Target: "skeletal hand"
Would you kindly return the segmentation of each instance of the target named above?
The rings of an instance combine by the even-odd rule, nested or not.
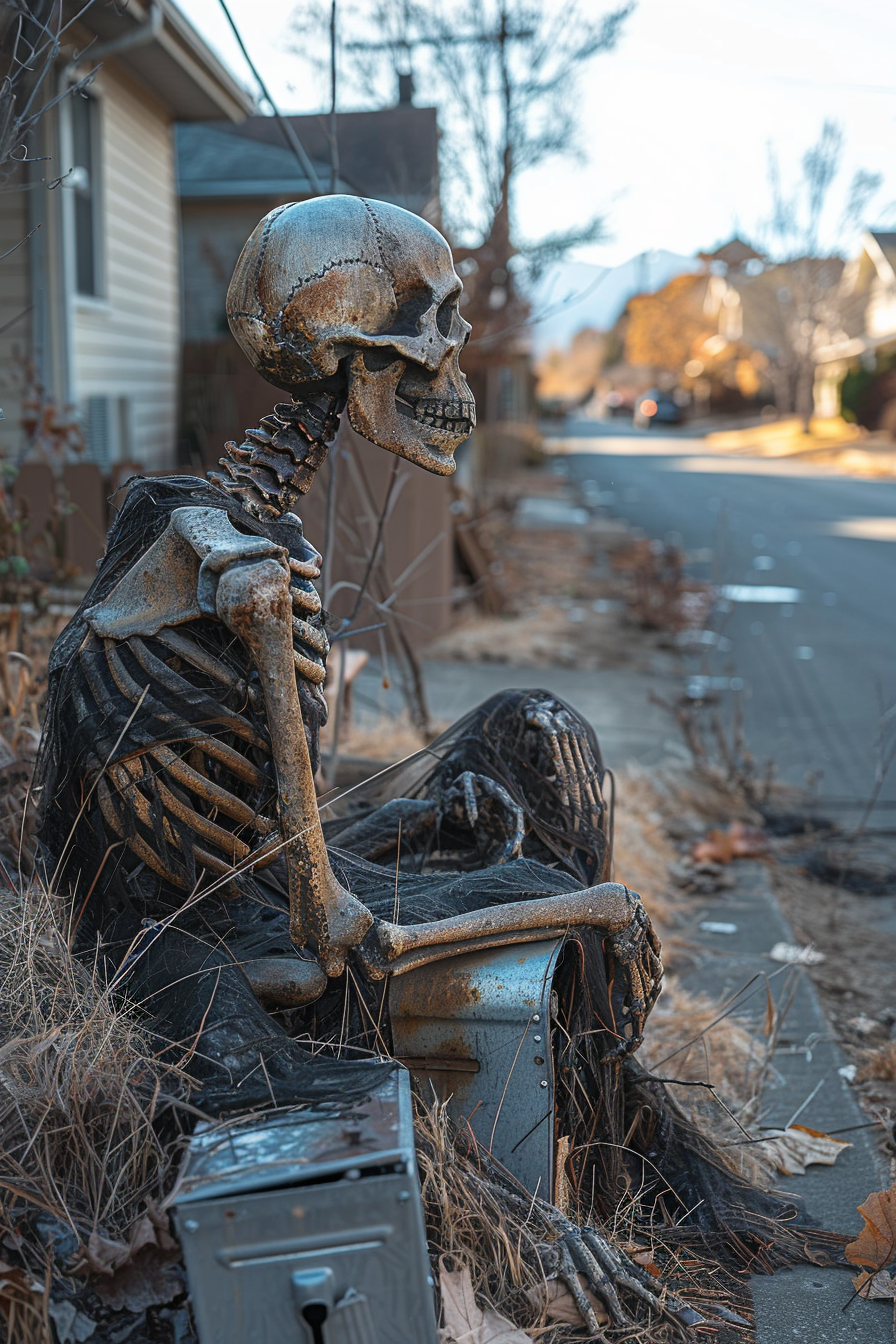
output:
[[[620,1300],[619,1289],[625,1289],[659,1316],[671,1321],[682,1338],[689,1338],[689,1327],[702,1323],[703,1316],[656,1282],[646,1270],[613,1245],[595,1229],[576,1226],[555,1212],[553,1219],[561,1233],[556,1240],[541,1245],[538,1250],[541,1265],[548,1277],[558,1279],[568,1290],[592,1338],[602,1340],[601,1324],[587,1295],[588,1290],[603,1301],[614,1327],[636,1328],[636,1323]]]
[[[563,724],[565,717],[539,709],[532,714],[530,721],[542,729],[547,735],[553,773],[546,772],[546,778],[554,783],[561,803],[575,819],[576,830],[580,816],[593,829],[601,829],[604,807],[597,777],[597,768],[589,749],[586,761],[579,732],[568,730]]]
[[[616,973],[611,965],[609,974],[611,1002],[621,1042],[610,1056],[631,1054],[641,1043],[645,1021],[660,994],[663,977],[660,943],[647,913],[639,899],[632,900],[632,919],[626,928],[606,939],[605,949],[621,973]],[[631,1035],[624,1035],[625,1026],[631,1027]]]
[[[620,1299],[624,1293],[642,1303],[658,1317],[669,1321],[681,1339],[691,1339],[690,1327],[702,1323],[703,1317],[669,1290],[595,1228],[577,1225],[544,1199],[524,1193],[512,1178],[484,1150],[477,1148],[477,1173],[467,1177],[486,1194],[492,1203],[514,1205],[529,1222],[534,1214],[546,1232],[549,1227],[557,1236],[537,1245],[535,1250],[540,1268],[549,1279],[556,1279],[568,1289],[587,1329],[589,1339],[605,1341],[601,1323],[588,1297],[589,1291],[604,1303],[613,1326],[638,1332],[638,1323]]]
[[[473,831],[480,854],[491,863],[504,863],[520,855],[525,831],[525,821],[522,809],[515,803],[506,789],[492,778],[464,770],[444,792],[439,800],[437,821],[449,818],[465,823]]]

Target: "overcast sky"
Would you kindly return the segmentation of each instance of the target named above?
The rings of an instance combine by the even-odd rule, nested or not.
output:
[[[795,176],[803,150],[816,139],[826,116],[841,121],[846,139],[843,186],[857,167],[885,174],[875,219],[896,228],[896,210],[884,211],[896,198],[896,0],[640,0],[615,52],[595,58],[582,79],[582,116],[587,164],[559,162],[534,171],[520,181],[516,211],[522,233],[534,237],[604,212],[613,240],[577,252],[578,259],[612,266],[652,247],[689,254],[724,240],[737,228],[748,234],[768,211],[767,144],[775,143],[785,179]],[[249,51],[283,110],[301,112],[321,110],[303,91],[306,68],[285,49],[290,5],[279,0],[227,0]],[[217,0],[177,0],[182,10],[248,88],[253,82],[233,40]],[[602,14],[609,5],[585,0],[582,6]]]

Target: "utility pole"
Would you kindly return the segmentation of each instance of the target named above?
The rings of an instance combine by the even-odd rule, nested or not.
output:
[[[330,73],[331,95],[329,120],[330,166],[329,194],[335,194],[338,180],[339,165],[338,139],[336,113],[337,95],[337,0],[332,0],[330,22]]]
[[[502,4],[500,22],[497,30],[492,33],[458,33],[429,35],[424,33],[414,36],[405,31],[399,39],[382,41],[370,41],[354,40],[344,44],[346,51],[366,52],[403,50],[410,64],[415,46],[423,46],[498,45],[501,51],[502,92],[505,96],[505,110],[509,71],[506,64],[505,51],[507,43],[514,40],[526,40],[535,36],[535,30],[531,28],[511,29],[508,25],[508,17],[506,6]]]

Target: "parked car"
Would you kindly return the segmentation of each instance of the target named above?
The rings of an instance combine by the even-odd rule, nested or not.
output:
[[[633,419],[634,426],[645,428],[658,425],[676,425],[682,423],[682,409],[672,392],[659,389],[651,389],[636,398]]]

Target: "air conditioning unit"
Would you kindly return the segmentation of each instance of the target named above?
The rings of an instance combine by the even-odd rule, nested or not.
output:
[[[131,398],[124,396],[95,395],[85,398],[83,416],[87,460],[97,463],[105,473],[117,462],[132,459],[133,429],[132,413],[133,409]]]

